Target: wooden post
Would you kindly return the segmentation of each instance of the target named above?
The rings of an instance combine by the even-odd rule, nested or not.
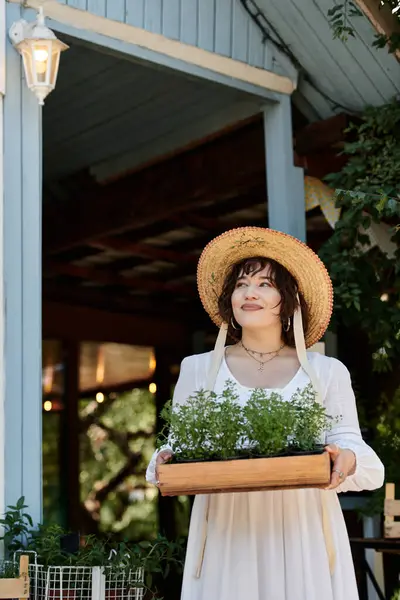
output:
[[[279,103],[268,105],[264,111],[264,126],[266,157],[266,163],[268,206],[268,221],[269,227],[290,234],[301,240],[306,242],[306,223],[303,169],[294,166],[293,159],[293,141],[291,107],[290,98],[282,96]]]
[[[64,475],[61,480],[62,492],[61,496],[65,498],[66,506],[67,527],[73,531],[79,531],[81,524],[80,485],[80,469],[79,452],[80,446],[79,431],[79,378],[80,344],[74,341],[64,342],[65,386],[64,395],[65,407],[62,424],[61,450],[62,456],[62,471]]]
[[[156,398],[156,435],[162,430],[163,423],[160,417],[160,413],[164,405],[171,397],[172,378],[170,370],[171,362],[171,352],[165,349],[156,348],[155,354],[156,362],[156,367],[154,381],[157,385]],[[162,497],[160,493],[158,504],[159,528],[160,533],[165,536],[170,540],[176,539],[175,504],[176,500],[172,497]]]
[[[41,229],[42,141],[41,110],[33,93],[28,90],[24,76],[21,57],[6,38],[6,93],[4,101],[4,225],[2,229],[4,237],[4,264],[3,269],[5,317],[4,371],[5,387],[5,504],[14,504],[22,494],[35,523],[42,519],[42,374],[41,353],[42,336],[41,325]],[[21,5],[6,3],[7,31],[13,22],[21,18]]]

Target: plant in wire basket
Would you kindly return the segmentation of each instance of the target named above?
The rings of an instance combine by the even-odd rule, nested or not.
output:
[[[4,549],[6,558],[12,558],[13,554],[22,550],[26,549],[31,537],[31,533],[33,526],[33,522],[31,516],[26,513],[25,497],[20,497],[15,505],[8,506],[3,518],[0,519],[0,523],[3,527],[4,532],[0,539],[4,544]]]
[[[185,544],[181,541],[171,541],[159,535],[156,539],[150,542],[141,542],[139,546],[142,552],[142,563],[145,574],[145,600],[150,600],[154,598],[171,597],[179,596],[177,589],[173,589],[171,584],[176,578],[182,574],[185,554]]]
[[[6,561],[2,561],[4,562],[0,562],[0,579],[13,579],[19,577],[19,567],[17,563],[16,562]]]

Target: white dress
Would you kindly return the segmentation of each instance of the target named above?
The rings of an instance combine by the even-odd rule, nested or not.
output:
[[[338,489],[326,491],[317,489],[202,495],[196,496],[191,518],[181,600],[359,600],[348,536],[337,492],[372,490],[382,486],[384,478],[384,467],[375,453],[361,438],[356,407],[349,374],[345,366],[337,360],[314,353],[307,353],[319,377],[328,414],[341,416],[340,422],[326,437],[326,442],[354,450],[357,460],[356,470]],[[175,389],[174,402],[183,403],[191,393],[204,387],[210,361],[211,353],[186,357],[182,363],[180,376]],[[322,524],[321,497],[325,493],[336,558],[335,568],[331,576]],[[214,390],[220,393],[228,379],[234,381],[238,387],[241,402],[246,403],[252,390],[238,383],[223,360],[219,371]],[[283,389],[278,390],[288,401],[296,390],[309,384],[309,378],[301,368]],[[210,499],[206,543],[201,575],[196,578],[205,514],[205,504]],[[155,484],[155,453],[147,471],[147,480]]]

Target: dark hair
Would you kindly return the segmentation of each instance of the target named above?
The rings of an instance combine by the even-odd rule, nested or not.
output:
[[[256,257],[242,260],[233,266],[225,279],[222,291],[218,301],[219,314],[228,325],[228,335],[237,340],[241,340],[241,329],[234,319],[231,301],[232,295],[239,277],[244,274],[255,276],[269,265],[271,280],[281,296],[280,309],[280,316],[282,324],[282,337],[285,344],[291,347],[295,347],[293,328],[293,315],[298,305],[297,298],[297,293],[299,296],[305,336],[306,335],[308,326],[308,307],[302,295],[298,290],[298,285],[296,280],[286,268],[276,261],[272,259],[261,257]],[[287,332],[284,330],[290,318],[290,326]],[[236,330],[231,324],[234,323]]]

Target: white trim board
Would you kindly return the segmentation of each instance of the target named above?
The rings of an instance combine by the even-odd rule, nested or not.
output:
[[[0,230],[1,234],[0,253],[0,271],[1,275],[0,282],[0,513],[2,517],[5,510],[5,372],[4,363],[5,359],[4,350],[5,328],[4,278],[4,220],[3,218],[4,210],[4,123],[3,119],[5,84],[5,71],[6,67],[5,52],[6,27],[5,22],[5,0],[0,0]],[[0,556],[3,556],[3,546],[1,543],[0,550]],[[1,536],[4,531],[0,531]]]
[[[296,82],[289,78],[266,70],[251,66],[245,63],[156,34],[143,29],[112,20],[62,4],[54,0],[8,0],[14,3],[21,4],[26,8],[38,9],[42,5],[45,16],[63,26],[58,28],[55,23],[51,25],[59,31],[91,41],[102,44],[101,37],[108,38],[120,43],[120,51],[127,51],[126,44],[130,45],[129,55],[173,68],[235,87],[235,81],[239,89],[243,89],[242,84],[246,84],[254,88],[253,93],[265,97],[265,92],[288,95],[292,94],[296,87]],[[105,46],[111,47],[110,41]],[[99,35],[99,41],[94,40]],[[75,35],[71,30],[75,30]]]

